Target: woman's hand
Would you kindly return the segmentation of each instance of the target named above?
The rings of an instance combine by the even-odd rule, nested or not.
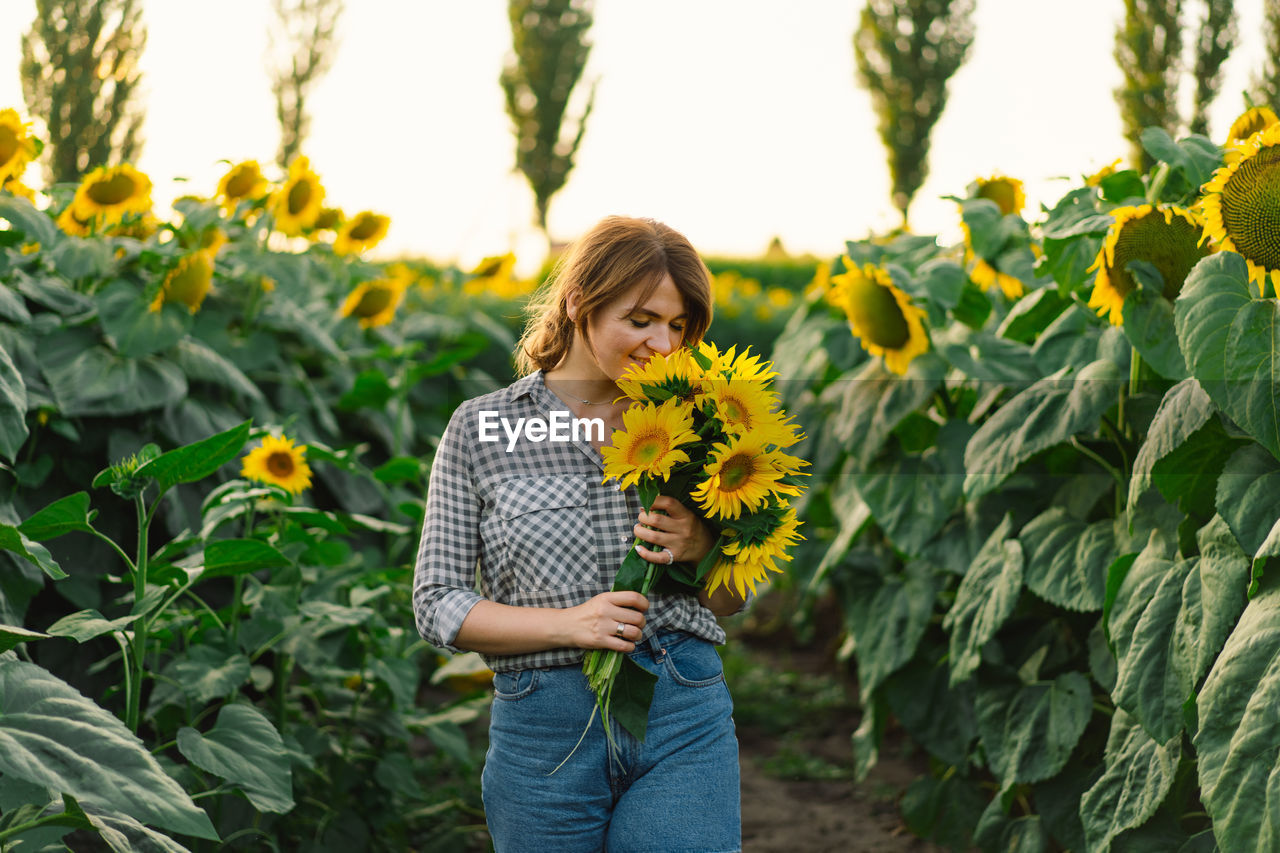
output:
[[[635,650],[635,644],[641,636],[649,603],[646,597],[637,592],[624,590],[601,593],[588,601],[563,611],[568,622],[567,632],[573,646],[586,649],[601,648],[627,653]]]
[[[682,561],[696,564],[709,553],[714,544],[715,538],[700,518],[675,498],[667,496],[657,496],[649,512],[642,511],[633,532],[637,538],[655,545],[660,550],[652,550],[638,543],[635,547],[636,552],[647,561],[664,565]]]

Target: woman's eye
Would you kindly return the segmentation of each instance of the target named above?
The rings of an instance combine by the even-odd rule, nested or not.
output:
[[[649,321],[643,321],[632,318],[628,318],[633,327],[638,328],[644,328],[649,325]]]

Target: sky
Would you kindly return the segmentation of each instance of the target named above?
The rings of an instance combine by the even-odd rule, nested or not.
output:
[[[598,81],[596,100],[569,184],[550,202],[549,230],[555,240],[570,240],[610,213],[653,217],[683,231],[705,256],[755,256],[776,236],[790,252],[834,256],[851,240],[898,224],[869,95],[856,84],[851,42],[862,0],[596,0],[591,54],[584,78]],[[511,44],[505,3],[497,0],[347,0],[333,66],[310,95],[311,134],[304,148],[327,191],[327,201],[351,213],[367,208],[391,216],[391,232],[372,257],[418,256],[467,266],[486,256],[514,250],[525,271],[538,267],[546,247],[533,222],[533,196],[514,166],[514,143],[497,78]],[[911,207],[912,230],[958,240],[956,207],[942,196],[961,195],[971,180],[1000,172],[1025,181],[1030,210],[1056,202],[1077,178],[1128,154],[1112,92],[1122,80],[1111,54],[1122,0],[976,0],[976,42],[951,83],[947,110],[933,130],[929,176]],[[258,159],[272,178],[279,136],[266,70],[269,0],[221,0],[217,4],[151,0],[142,6],[149,39],[140,63],[147,108],[140,168],[152,178],[161,210],[178,194],[212,194],[228,160]],[[1210,114],[1210,134],[1219,139],[1243,107],[1241,92],[1262,60],[1262,0],[1236,0],[1241,37],[1225,69],[1223,91]],[[14,105],[22,115],[19,28],[0,41],[0,109]],[[35,0],[0,0],[7,21],[31,21]],[[1199,3],[1191,3],[1190,23],[1199,20]],[[39,170],[32,166],[27,181],[38,186]]]

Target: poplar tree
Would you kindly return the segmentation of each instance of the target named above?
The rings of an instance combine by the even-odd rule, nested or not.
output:
[[[886,149],[891,180],[892,201],[906,225],[910,203],[927,176],[931,131],[946,107],[948,81],[965,60],[973,39],[973,0],[867,0],[853,41],[858,81],[869,91],[878,120],[878,134]]]
[[[566,129],[565,119],[570,98],[582,75],[591,47],[587,34],[593,22],[593,3],[588,0],[509,0],[508,7],[513,51],[501,72],[500,80],[516,140],[516,166],[527,178],[535,198],[535,223],[547,236],[547,215],[551,198],[565,185],[584,134],[595,96],[595,84],[591,88],[581,115]]]
[[[306,101],[315,84],[331,67],[336,49],[336,28],[344,7],[342,0],[272,0],[273,26],[270,34],[269,73],[281,135],[277,161],[283,170],[298,153],[309,132],[310,116],[306,108]]]
[[[48,184],[76,182],[93,167],[135,161],[141,149],[141,128],[145,114],[136,94],[140,77],[138,62],[148,35],[141,21],[141,3],[136,0],[35,0],[36,16],[30,29],[22,37],[22,56],[20,67],[24,99],[28,113],[43,120],[46,126],[45,174]]]
[[[1264,29],[1265,37],[1264,62],[1263,67],[1256,72],[1252,80],[1251,95],[1254,106],[1268,106],[1274,110],[1280,110],[1280,0],[1264,0]]]
[[[1209,135],[1207,110],[1220,91],[1222,79],[1222,67],[1236,41],[1238,30],[1233,0],[1205,0],[1207,9],[1198,33],[1194,70],[1196,86],[1192,114],[1188,129],[1193,133]]]
[[[1121,114],[1124,136],[1130,141],[1133,164],[1143,171],[1150,169],[1154,161],[1141,145],[1140,136],[1143,128],[1155,126],[1175,135],[1179,125],[1176,96],[1181,70],[1182,30],[1179,12],[1179,0],[1125,0],[1125,17],[1116,30],[1114,57],[1123,75],[1123,85],[1115,91]]]

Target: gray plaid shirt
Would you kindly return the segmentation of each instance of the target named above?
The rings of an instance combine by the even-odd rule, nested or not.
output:
[[[514,427],[519,418],[541,418],[555,428],[552,413],[566,422],[574,416],[545,386],[541,370],[497,391],[464,402],[453,414],[439,444],[430,473],[424,524],[415,570],[413,605],[417,629],[430,644],[455,652],[453,641],[470,609],[483,598],[508,605],[565,608],[575,606],[612,587],[616,571],[630,547],[641,506],[635,489],[619,490],[615,481],[603,484],[603,460],[586,435],[567,441],[531,441],[524,429],[508,451],[509,438],[498,418]],[[680,629],[718,644],[726,638],[713,613],[690,595],[653,593],[646,616],[645,638],[662,629]],[[582,660],[583,649],[561,648],[528,654],[484,657],[491,670],[500,671],[568,664]],[[482,426],[495,441],[482,441]]]

